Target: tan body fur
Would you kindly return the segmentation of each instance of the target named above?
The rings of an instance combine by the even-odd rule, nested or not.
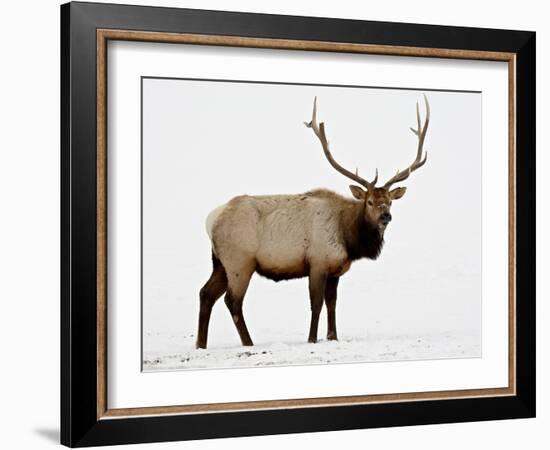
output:
[[[329,191],[320,190],[298,195],[248,196],[239,196],[227,203],[219,213],[211,229],[213,252],[225,268],[229,278],[243,271],[247,272],[255,270],[266,277],[277,280],[308,276],[311,270],[323,271],[330,276],[341,276],[350,266],[340,223],[349,212],[357,211],[362,206],[360,202],[345,198]]]

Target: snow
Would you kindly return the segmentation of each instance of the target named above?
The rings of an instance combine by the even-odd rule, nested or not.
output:
[[[255,346],[242,347],[235,327],[222,298],[214,306],[210,323],[207,350],[195,349],[199,305],[198,294],[202,280],[208,277],[203,268],[180,265],[173,260],[174,274],[168,274],[176,286],[167,282],[147,291],[143,320],[143,371],[187,369],[360,362],[391,361],[481,357],[481,276],[463,267],[443,267],[429,274],[421,270],[400,274],[399,283],[386,283],[390,251],[378,261],[358,261],[340,281],[336,314],[339,341],[326,341],[326,308],[321,313],[317,344],[307,343],[310,315],[307,279],[275,283],[255,274],[252,278],[244,303],[244,316]],[[188,289],[189,295],[174,295],[180,286]],[[195,287],[186,285],[185,280],[198,280]]]
[[[190,369],[250,367],[341,363],[459,358],[480,356],[480,342],[471,335],[462,335],[450,333],[401,335],[384,334],[359,336],[345,335],[337,341],[321,340],[314,344],[305,342],[305,336],[286,336],[284,343],[266,339],[261,344],[250,347],[236,346],[226,346],[203,349],[194,349],[194,334],[184,335],[158,333],[155,340],[162,343],[156,350],[150,349],[144,354],[143,371]]]
[[[198,318],[198,298],[184,298],[167,301],[173,291],[170,285],[158,286],[153,307],[144,315],[143,356],[143,371],[317,364],[440,359],[481,357],[481,329],[479,292],[480,276],[447,270],[439,271],[438,275],[403,277],[400,283],[384,286],[385,265],[378,262],[365,261],[352,267],[356,276],[366,277],[371,283],[370,289],[366,290],[352,278],[341,280],[336,316],[339,341],[326,341],[326,309],[322,310],[317,344],[307,343],[310,315],[306,279],[275,283],[254,274],[245,301],[245,318],[255,346],[243,347],[222,298],[214,305],[209,332],[208,349],[195,349],[196,330]],[[187,268],[185,278],[199,278],[194,269]]]

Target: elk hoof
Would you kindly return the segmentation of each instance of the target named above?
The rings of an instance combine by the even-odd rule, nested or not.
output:
[[[206,343],[202,343],[197,341],[195,346],[197,350],[198,349],[206,349],[207,346]]]
[[[327,334],[327,340],[333,340],[337,341],[338,340],[337,335],[336,333],[331,332]]]
[[[317,338],[312,338],[311,336],[308,340],[308,343],[317,343]]]

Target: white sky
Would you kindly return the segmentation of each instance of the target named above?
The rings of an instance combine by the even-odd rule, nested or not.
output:
[[[150,332],[195,333],[198,316],[198,292],[211,273],[210,246],[204,225],[208,211],[237,195],[297,193],[323,186],[349,196],[349,181],[330,167],[315,136],[302,122],[310,120],[314,95],[318,96],[318,119],[325,122],[334,158],[352,171],[358,166],[361,176],[371,179],[377,166],[382,182],[412,162],[418,141],[408,128],[416,126],[415,103],[419,100],[422,118],[425,112],[421,92],[405,90],[147,79],[143,82],[143,281],[144,347],[146,351]],[[432,114],[425,146],[429,161],[402,184],[408,188],[406,195],[391,206],[394,219],[386,232],[386,244],[378,261],[357,261],[341,280],[337,310],[338,333],[399,333],[459,330],[479,334],[481,317],[481,93],[427,92]],[[309,323],[309,302],[306,279],[277,283],[254,276],[245,300],[245,315],[253,340],[261,341],[262,329],[281,330],[282,341],[286,331],[303,329],[305,340]],[[222,300],[214,307],[209,344],[239,344],[239,339]],[[325,334],[324,312],[319,335]]]

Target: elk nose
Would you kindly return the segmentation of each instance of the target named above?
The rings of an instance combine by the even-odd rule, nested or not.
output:
[[[384,212],[380,217],[382,221],[383,222],[387,224],[388,223],[392,220],[392,217],[390,213],[388,212]]]

